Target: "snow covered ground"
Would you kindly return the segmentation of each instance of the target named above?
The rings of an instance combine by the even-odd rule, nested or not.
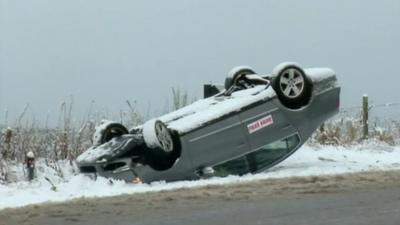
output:
[[[38,179],[33,182],[18,182],[5,185],[0,185],[0,209],[11,207],[18,207],[33,204],[48,202],[60,202],[82,197],[99,197],[148,192],[154,192],[162,190],[170,190],[184,187],[188,188],[209,185],[220,185],[244,182],[263,179],[302,176],[326,175],[373,170],[385,170],[400,169],[400,147],[392,147],[374,143],[369,143],[358,146],[354,146],[350,148],[341,147],[325,146],[316,147],[304,146],[293,155],[280,164],[263,173],[254,175],[236,176],[231,176],[223,178],[213,178],[205,180],[191,181],[183,181],[168,183],[162,182],[156,182],[149,184],[128,184],[121,181],[114,181],[111,183],[108,179],[99,178],[95,181],[88,178],[82,175],[74,175],[71,168],[67,164],[63,164],[64,179],[57,178],[50,170],[42,168],[38,172]],[[45,176],[49,177],[57,187],[56,190],[52,190],[52,186],[45,178]]]

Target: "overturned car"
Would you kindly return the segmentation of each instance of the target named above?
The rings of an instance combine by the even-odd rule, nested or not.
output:
[[[96,129],[93,140],[93,146],[78,157],[77,163],[81,172],[112,178],[136,182],[150,182],[158,180],[170,181],[188,179],[195,179],[211,176],[225,176],[231,174],[241,175],[263,171],[277,164],[292,154],[306,141],[320,124],[338,112],[340,89],[334,71],[327,68],[316,68],[304,69],[295,63],[283,63],[275,67],[271,75],[259,75],[250,68],[243,66],[232,69],[225,80],[224,89],[213,95],[178,110],[151,120],[138,127],[129,130],[119,123],[103,121]]]

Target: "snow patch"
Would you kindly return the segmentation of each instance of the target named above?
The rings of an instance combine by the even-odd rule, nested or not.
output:
[[[330,78],[328,77],[333,77],[335,76],[335,72],[332,69],[328,68],[307,68],[309,69],[304,69],[304,71],[311,80],[316,83],[321,82],[321,81]]]
[[[240,65],[242,66],[237,66],[231,69],[228,73],[227,78],[229,78],[233,79],[234,75],[238,73],[239,71],[243,70],[247,70],[254,71],[251,67],[244,65]]]
[[[152,119],[143,124],[143,130],[142,128],[143,134],[142,132],[143,136],[146,146],[150,148],[154,148],[159,147],[159,142],[156,133],[155,129],[156,119]]]
[[[239,98],[248,96],[255,95],[266,89],[267,87],[263,85],[258,85],[253,88],[247,89],[236,91],[231,94],[231,96],[235,98]]]
[[[114,138],[109,141],[101,145],[93,146],[88,149],[80,155],[77,157],[77,161],[82,162],[92,162],[97,160],[101,157],[107,155],[112,155],[112,151],[115,149],[119,148],[118,145],[124,145],[127,143],[125,142],[118,141]]]
[[[301,68],[302,68],[301,65],[295,62],[283,62],[274,67],[273,72],[272,70],[272,75],[275,76],[276,76],[283,70],[287,67],[290,66],[295,66]]]
[[[95,127],[95,132],[94,132],[92,140],[93,140],[93,145],[96,146],[101,144],[101,140],[102,134],[103,134],[105,129],[111,124],[116,123],[115,121],[105,120],[101,120],[99,125]]]
[[[362,145],[350,148],[329,146],[318,146],[316,147],[304,146],[290,157],[280,164],[265,172],[254,175],[234,176],[230,176],[222,178],[212,178],[204,180],[192,181],[183,181],[167,183],[162,181],[149,184],[131,184],[120,181],[113,181],[112,183],[108,180],[100,177],[95,181],[83,175],[68,175],[63,179],[51,178],[56,186],[56,191],[52,191],[52,186],[48,181],[44,179],[44,175],[49,175],[51,170],[39,172],[37,179],[33,182],[19,182],[6,185],[0,185],[0,209],[11,207],[16,207],[47,202],[56,202],[65,201],[82,197],[100,197],[149,192],[154,192],[182,188],[200,187],[208,185],[221,185],[265,179],[304,176],[313,176],[328,175],[375,170],[387,170],[400,169],[400,147],[382,146],[379,149],[377,144],[371,144],[366,146]],[[69,164],[65,164],[66,168],[71,168]]]
[[[241,108],[256,102],[269,99],[275,97],[276,95],[275,91],[267,85],[258,85],[254,87],[233,93],[231,96],[216,96],[201,100],[198,101],[190,105],[173,112],[167,114],[158,118],[162,121],[167,124],[168,128],[176,130],[181,134],[199,127],[205,123],[221,117],[228,114],[241,110]]]

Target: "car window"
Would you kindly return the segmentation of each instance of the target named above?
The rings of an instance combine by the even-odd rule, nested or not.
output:
[[[297,134],[289,137],[266,145],[262,147],[256,151],[252,152],[240,157],[223,163],[213,167],[214,171],[214,175],[219,176],[226,176],[231,174],[236,175],[243,175],[249,173],[253,173],[265,169],[284,158],[289,153],[299,144],[300,140]]]

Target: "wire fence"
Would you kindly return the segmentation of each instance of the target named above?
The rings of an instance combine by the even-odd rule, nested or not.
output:
[[[376,104],[369,102],[368,106],[369,122],[370,125],[376,124],[374,125],[381,126],[388,125],[388,123],[392,123],[394,121],[400,121],[400,102],[392,102],[382,103]],[[356,106],[344,107],[340,108],[339,114],[334,118],[344,118],[346,117],[361,118],[363,111],[361,104],[360,106]]]
[[[331,119],[325,122],[315,133],[309,142],[321,144],[348,145],[357,144],[363,141],[368,140],[384,142],[390,145],[400,145],[400,102],[390,102],[377,104],[370,101],[367,96],[363,96],[363,100],[365,105],[345,107],[340,108],[339,113]]]

